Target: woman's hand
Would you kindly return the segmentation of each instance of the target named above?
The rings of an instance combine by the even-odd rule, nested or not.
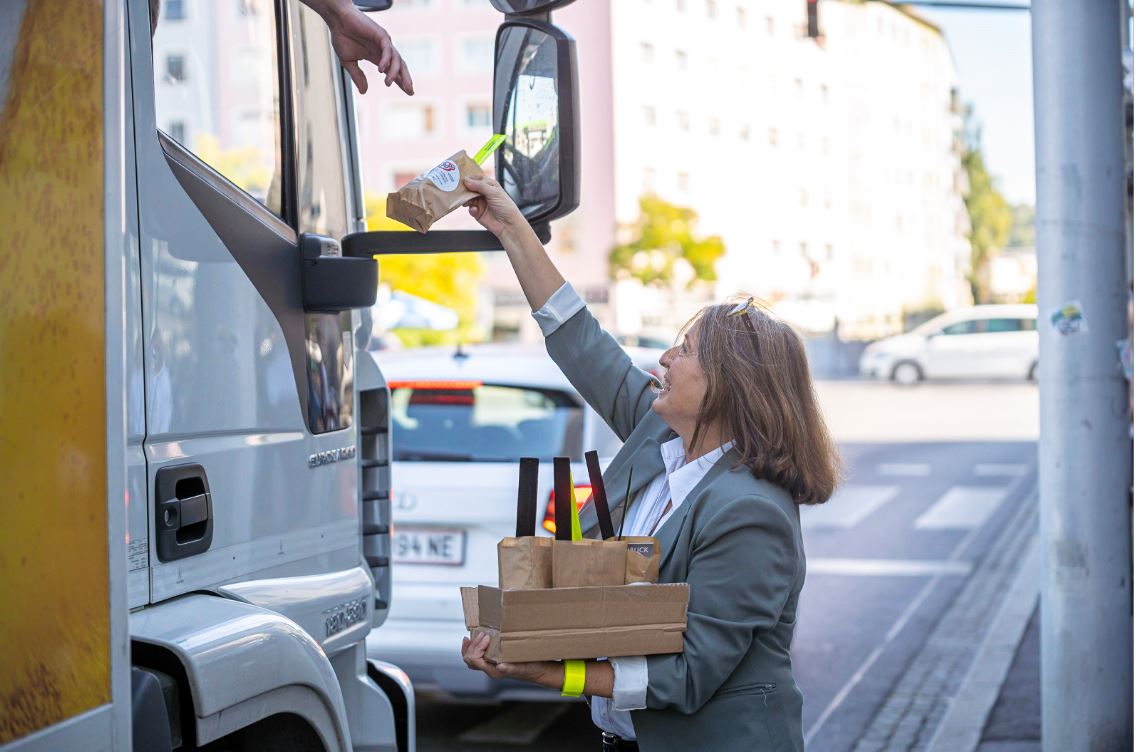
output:
[[[480,179],[469,177],[465,179],[464,184],[467,189],[480,194],[475,198],[465,203],[470,215],[487,230],[502,240],[506,232],[528,224],[518,207],[493,177],[487,175]]]
[[[385,77],[385,86],[396,84],[407,94],[414,95],[413,83],[408,68],[395,47],[388,32],[360,10],[349,0],[303,0],[319,13],[329,27],[334,50],[360,93],[365,94],[368,88],[366,77],[359,65],[360,61],[365,60],[374,64]]]
[[[463,637],[462,648],[462,658],[470,669],[482,671],[494,679],[508,678],[526,681],[550,688],[559,689],[563,684],[563,667],[557,662],[531,662],[507,664],[490,662],[484,657],[491,640],[489,633],[484,633],[475,640]]]

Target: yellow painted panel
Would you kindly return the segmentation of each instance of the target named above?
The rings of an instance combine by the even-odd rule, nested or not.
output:
[[[0,455],[3,465],[2,521],[0,525],[0,744],[110,701],[108,558],[105,423],[103,152],[103,3],[90,0],[27,0],[0,110],[0,412]]]

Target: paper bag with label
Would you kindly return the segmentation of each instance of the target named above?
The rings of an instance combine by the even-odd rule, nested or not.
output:
[[[553,542],[551,538],[530,536],[504,538],[498,544],[499,586],[502,590],[519,589],[542,589],[552,587],[552,574]]]
[[[462,180],[467,177],[482,178],[484,173],[480,165],[462,150],[388,195],[386,207],[387,216],[422,232],[426,232],[434,222],[458,208],[478,194],[465,188]]]
[[[651,583],[657,583],[660,565],[660,553],[658,541],[655,537],[641,536],[625,536],[620,539],[627,544],[625,579],[625,584],[630,584],[642,582]]]
[[[627,553],[627,545],[619,541],[604,541],[589,539],[572,541],[556,540],[553,544],[553,557],[552,578],[553,588],[624,585]]]

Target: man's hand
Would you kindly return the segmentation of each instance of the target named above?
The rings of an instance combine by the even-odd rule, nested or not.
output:
[[[318,12],[327,24],[331,33],[333,47],[341,62],[361,94],[367,93],[368,85],[366,77],[359,64],[363,60],[373,63],[385,77],[385,86],[396,84],[407,94],[414,95],[413,84],[408,68],[395,47],[387,31],[356,7],[351,0],[304,0],[304,2]]]

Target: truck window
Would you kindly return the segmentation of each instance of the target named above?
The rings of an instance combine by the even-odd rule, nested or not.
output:
[[[167,5],[167,12],[157,21],[153,37],[155,104],[158,128],[277,215],[281,214],[281,146],[276,12],[273,0],[247,0],[241,3],[220,3],[207,0],[185,0]]]

